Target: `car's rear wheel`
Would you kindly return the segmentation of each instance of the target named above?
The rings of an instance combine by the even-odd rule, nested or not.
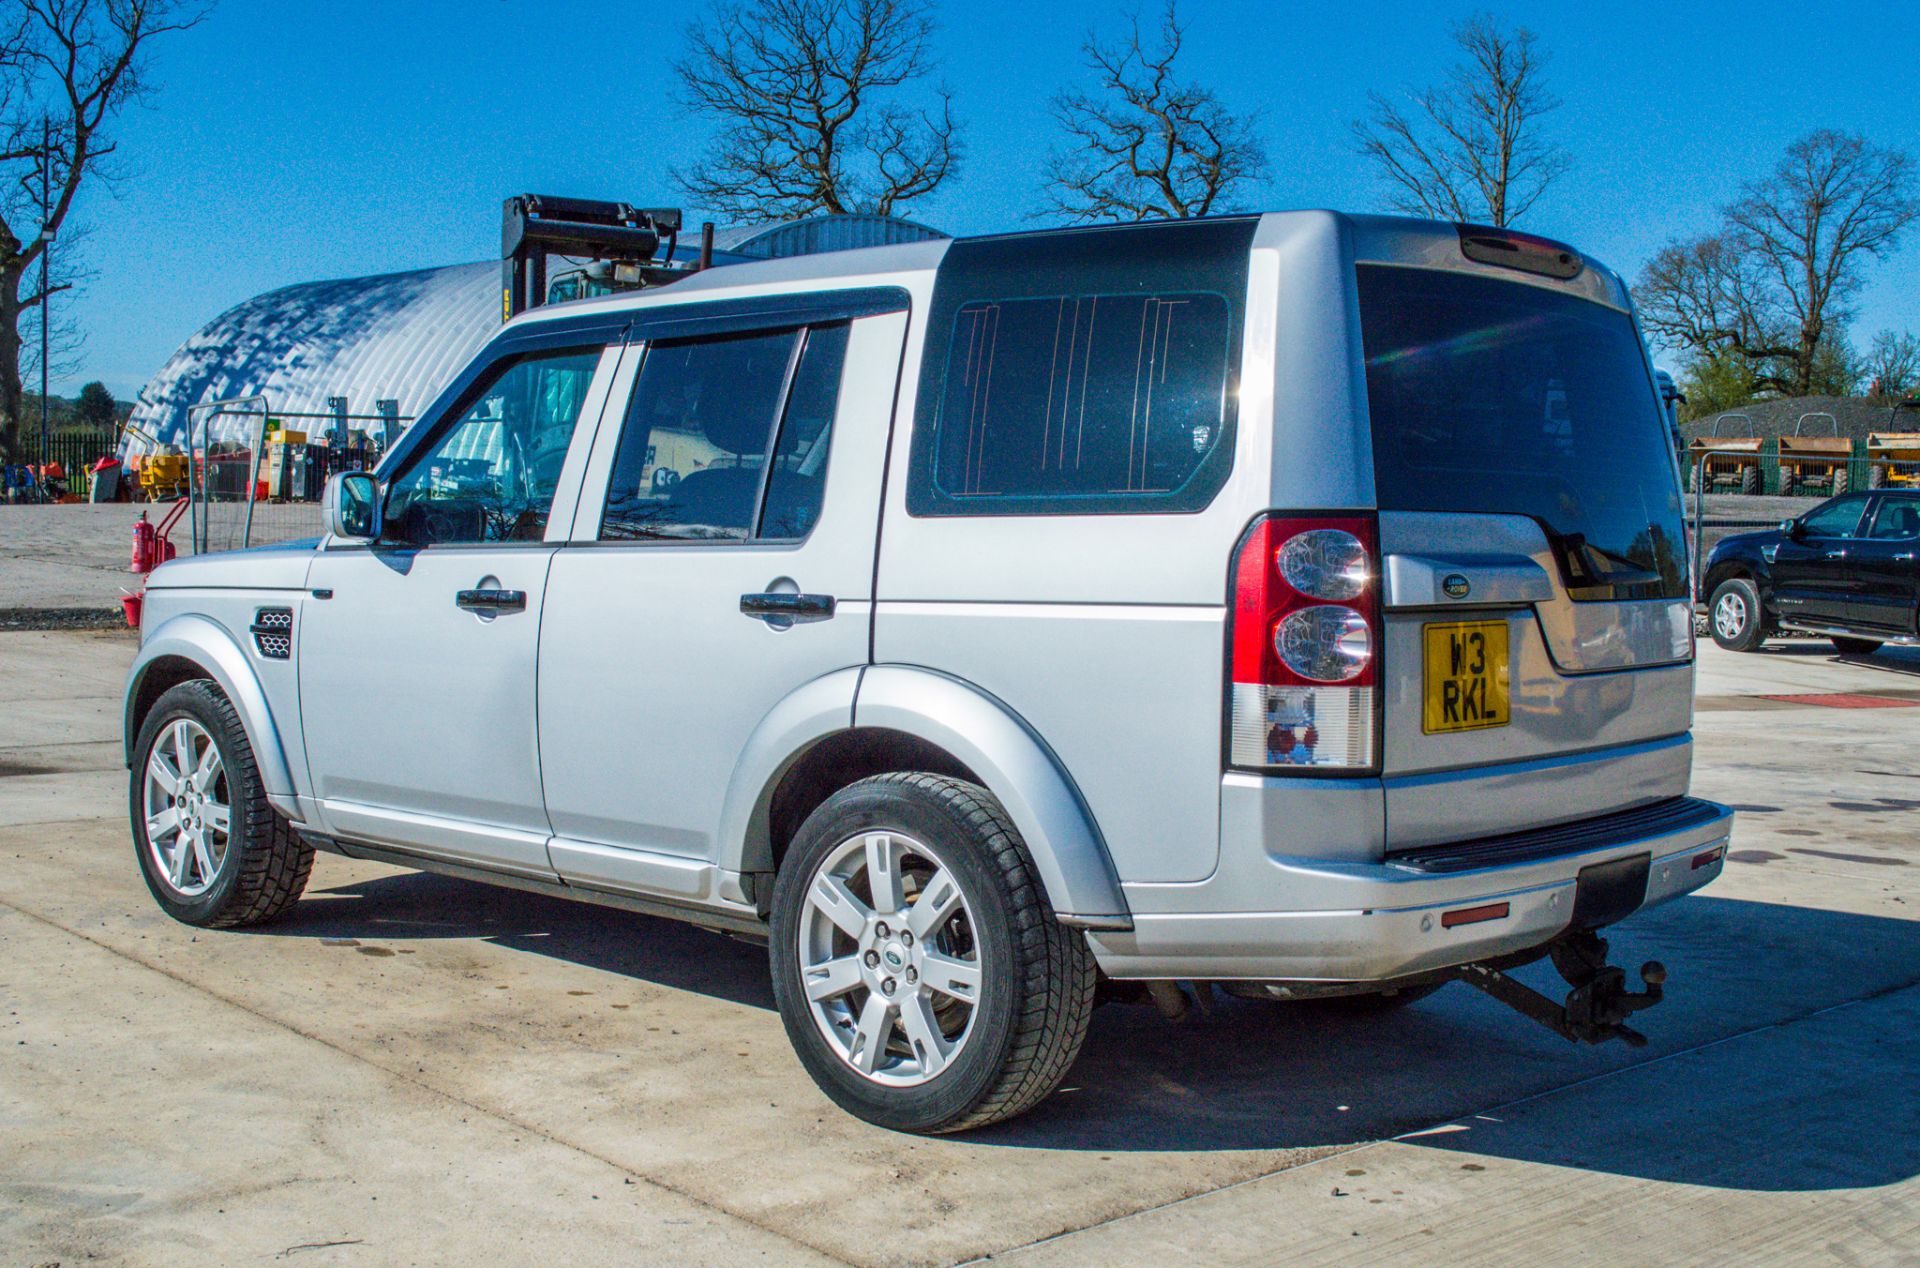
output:
[[[934,1134],[966,1130],[1013,1117],[1034,1106],[1058,1085],[1080,1049],[1093,1005],[1096,970],[1083,936],[1057,922],[1018,833],[992,795],[965,780],[903,772],[865,779],[832,795],[803,824],[779,870],[772,903],[771,962],[774,992],[790,1040],[812,1077],[844,1110],[890,1129]]]
[[[181,922],[202,927],[234,927],[266,921],[287,909],[304,890],[314,852],[269,805],[261,785],[252,750],[236,710],[213,683],[197,679],[172,687],[154,704],[137,737],[130,784],[131,825],[137,856],[147,885],[162,909]]]
[[[1742,652],[1751,652],[1759,649],[1764,640],[1764,616],[1756,587],[1747,578],[1731,578],[1719,584],[1715,589],[1709,603],[1709,629],[1716,644],[1725,649]]]
[[[1881,641],[1860,638],[1833,636],[1830,641],[1841,655],[1861,656],[1870,655],[1878,651],[1883,645]]]

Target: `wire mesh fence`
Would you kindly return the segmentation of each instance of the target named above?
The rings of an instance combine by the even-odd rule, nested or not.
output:
[[[327,479],[340,472],[372,469],[378,462],[387,423],[397,421],[394,415],[363,417],[338,412],[322,416],[273,412],[263,396],[196,405],[190,412],[189,448],[191,492],[194,508],[193,541],[196,552],[214,552],[320,536],[325,530],[321,501]],[[292,424],[322,417],[331,427],[333,443],[314,443]],[[382,424],[378,434],[348,427],[359,420]]]

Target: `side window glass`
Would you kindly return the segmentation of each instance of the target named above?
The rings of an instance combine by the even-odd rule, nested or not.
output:
[[[819,515],[832,425],[847,342],[845,323],[804,330],[655,343],[648,348],[636,381],[614,462],[600,536],[604,540],[666,539],[701,540],[793,539],[805,536]]]
[[[509,361],[489,378],[447,426],[391,484],[385,506],[385,534],[418,545],[542,540],[556,491],[559,473],[603,349],[595,347],[529,355]]]
[[[1058,510],[1117,508],[1131,502],[1175,502],[1221,439],[1228,383],[1229,307],[1221,295],[1195,292],[1146,295],[1097,295],[968,302],[956,311],[937,428],[932,475],[936,494],[952,500],[1011,501],[1055,503]]]
[[[1889,497],[1882,501],[1876,514],[1870,536],[1875,539],[1901,540],[1920,537],[1920,503],[1910,499]]]
[[[824,492],[827,457],[850,329],[845,323],[810,330],[793,381],[769,475],[758,535],[771,540],[805,538],[819,517]]]
[[[1850,538],[1855,536],[1864,506],[1864,498],[1851,498],[1837,501],[1808,514],[1803,521],[1806,532],[1814,536],[1832,538]]]

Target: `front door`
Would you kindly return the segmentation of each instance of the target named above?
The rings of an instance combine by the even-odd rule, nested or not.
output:
[[[1771,570],[1776,608],[1783,618],[1815,625],[1842,623],[1849,621],[1849,550],[1855,546],[1868,498],[1863,494],[1836,498],[1801,517],[1799,532],[1780,538]]]
[[[1897,495],[1884,495],[1879,498],[1864,534],[1849,547],[1851,568],[1851,624],[1907,634],[1915,633],[1916,599],[1920,584],[1920,499]]]
[[[557,554],[549,580],[540,659],[541,750],[556,869],[571,883],[702,901],[714,896],[727,844],[717,837],[731,774],[759,724],[804,684],[867,663],[880,485],[907,315],[893,313],[652,342],[644,348],[621,428],[605,425],[589,467],[573,542]]]
[[[555,547],[548,520],[557,513],[570,522],[587,447],[621,352],[599,341],[504,356],[438,418],[417,424],[431,429],[386,479],[381,541],[328,546],[311,569],[298,655],[304,734],[311,781],[324,828],[336,836],[524,874],[550,875],[536,733],[535,698],[539,621]]]

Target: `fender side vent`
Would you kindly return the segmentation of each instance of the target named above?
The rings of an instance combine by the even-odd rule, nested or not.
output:
[[[292,613],[291,608],[262,608],[257,610],[251,630],[257,652],[262,658],[282,660],[291,659],[291,641]]]

